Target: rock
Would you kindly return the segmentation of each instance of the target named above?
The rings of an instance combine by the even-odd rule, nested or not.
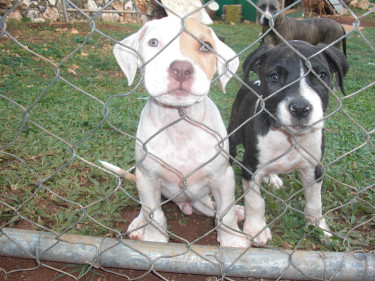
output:
[[[130,9],[130,10],[133,9],[133,5],[131,1],[126,1],[128,2],[125,2],[124,8],[125,10]]]
[[[12,19],[21,20],[23,18],[20,12],[21,11],[16,10],[14,11],[7,16],[7,19]]]
[[[99,9],[95,1],[93,0],[88,0],[86,5],[85,6],[86,9],[97,10]]]
[[[8,9],[12,8],[13,4],[12,0],[2,0],[4,1],[0,1],[0,9]]]
[[[146,4],[145,0],[136,0],[137,5],[139,9],[143,15],[146,14],[147,5]]]
[[[29,0],[24,0],[19,7],[23,10],[27,10],[31,5],[31,2],[33,1]]]
[[[350,1],[348,4],[348,6],[352,9],[353,9],[357,8],[358,4],[358,1],[356,0],[352,0],[354,1]]]
[[[361,0],[363,1],[359,2],[357,8],[364,10],[368,10],[370,4],[368,0]]]
[[[124,9],[123,5],[124,6],[122,3],[118,2],[115,2],[112,4],[112,8],[115,10],[122,10]]]
[[[47,7],[49,7],[48,2],[49,1],[46,0],[42,1],[32,1],[31,3],[31,7],[34,7],[38,9],[43,13],[47,10]]]
[[[58,21],[60,17],[59,13],[57,9],[53,7],[50,7],[48,6],[45,12],[46,13],[43,13],[42,17],[46,19],[48,19],[54,22]]]
[[[107,21],[113,22],[117,22],[121,19],[120,18],[119,14],[115,13],[102,13],[102,20]]]
[[[45,20],[41,15],[39,11],[35,9],[29,9],[26,13],[26,15],[25,15],[31,22],[36,23],[40,23],[45,22]]]

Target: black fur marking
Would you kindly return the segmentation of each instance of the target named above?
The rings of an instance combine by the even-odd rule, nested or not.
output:
[[[317,179],[317,182],[321,182],[323,178],[322,177],[324,173],[324,167],[320,164],[318,164],[315,168],[314,174],[315,178],[316,181]]]

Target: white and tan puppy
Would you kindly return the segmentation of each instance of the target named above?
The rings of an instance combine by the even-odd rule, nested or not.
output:
[[[182,21],[176,17],[172,16],[148,22],[137,33],[126,38],[114,47],[114,54],[121,68],[127,76],[129,85],[133,82],[138,67],[143,72],[144,82],[150,97],[141,114],[137,135],[135,156],[137,164],[136,173],[136,183],[142,207],[139,216],[129,225],[128,232],[130,238],[148,241],[167,242],[168,238],[166,218],[162,210],[162,195],[176,203],[184,214],[189,215],[195,210],[208,216],[216,216],[217,239],[221,246],[248,247],[249,241],[239,230],[237,221],[243,219],[244,213],[243,208],[233,205],[235,184],[233,171],[229,163],[228,156],[228,141],[223,139],[227,133],[218,109],[208,96],[210,85],[215,73],[218,72],[222,90],[239,65],[239,61],[234,51],[220,41],[211,29],[202,25],[195,18],[188,18]],[[122,173],[120,169],[103,161],[105,167],[117,173]]]

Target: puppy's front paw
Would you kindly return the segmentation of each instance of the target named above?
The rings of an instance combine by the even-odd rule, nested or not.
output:
[[[318,223],[308,223],[312,225],[316,225],[321,229],[322,229],[325,236],[328,237],[332,237],[332,234],[328,225],[324,218],[320,219]]]
[[[270,174],[263,177],[263,182],[270,185],[272,187],[276,190],[278,190],[283,186],[283,182],[278,175],[274,174]]]
[[[245,218],[245,211],[243,206],[239,205],[235,205],[234,208],[237,219],[237,222],[243,221]]]
[[[222,247],[231,247],[246,248],[250,246],[250,242],[246,237],[246,236],[239,233],[234,233],[236,234],[226,235],[223,237],[219,237],[218,235],[218,241]]]
[[[152,225],[150,224],[146,225],[146,222],[141,214],[139,216],[135,218],[129,226],[128,229],[129,234],[128,234],[130,239],[135,240],[149,241],[158,242],[168,242],[168,236]]]
[[[254,225],[245,225],[244,228],[244,232],[248,234],[250,237],[248,238],[256,244],[261,246],[266,244],[268,240],[272,240],[272,237],[270,229],[268,227],[264,228],[266,226]]]
[[[129,226],[127,231],[129,232],[129,238],[133,240],[144,240],[145,224],[145,223],[142,217],[140,215],[133,220]]]

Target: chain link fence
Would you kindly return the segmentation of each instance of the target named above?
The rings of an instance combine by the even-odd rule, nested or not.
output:
[[[265,185],[260,187],[266,200],[267,227],[272,230],[273,240],[262,247],[234,248],[218,247],[215,232],[222,223],[222,215],[211,209],[219,218],[219,225],[213,226],[213,219],[197,214],[185,217],[168,198],[151,211],[149,224],[153,222],[155,210],[161,207],[166,214],[168,227],[163,229],[170,238],[170,243],[157,243],[129,240],[128,226],[139,212],[141,204],[133,179],[129,175],[142,163],[134,161],[134,147],[138,141],[144,145],[151,140],[137,140],[136,133],[140,113],[148,94],[143,85],[145,73],[136,76],[134,85],[127,87],[125,79],[112,54],[113,46],[139,29],[139,25],[125,25],[96,22],[96,14],[88,15],[72,1],[65,1],[88,19],[83,22],[54,26],[53,37],[47,30],[48,23],[35,25],[25,22],[17,23],[8,21],[7,16],[24,2],[20,0],[0,18],[2,63],[0,103],[1,112],[0,139],[0,275],[5,280],[26,280],[30,278],[48,280],[171,280],[253,280],[257,278],[311,280],[375,280],[374,238],[375,234],[374,145],[375,117],[373,105],[375,77],[375,26],[362,29],[360,24],[367,21],[373,22],[374,8],[360,14],[341,1],[353,23],[346,35],[350,71],[344,81],[347,96],[331,91],[331,99],[324,119],[325,123],[326,152],[321,163],[324,171],[322,192],[323,216],[331,227],[332,237],[326,237],[318,227],[305,225],[302,182],[294,172],[283,177],[284,185],[279,191]],[[257,48],[265,35],[259,36],[259,26],[248,24],[233,25],[218,23],[212,27],[236,53],[242,65],[245,57]],[[240,67],[228,85],[226,94],[221,93],[218,76],[211,83],[211,97],[217,105],[227,126],[232,103],[238,90],[245,84]],[[208,159],[187,176],[173,166],[168,168],[181,176],[182,193],[189,188],[189,178],[211,163],[217,156]],[[236,201],[231,204],[243,204],[240,157],[232,164],[236,175]],[[181,107],[181,116],[153,136],[183,120],[199,124],[203,129],[218,134],[213,128],[198,122]],[[104,160],[123,168],[124,178],[114,174],[100,166],[99,160]],[[221,147],[219,154],[230,155],[222,146],[228,137],[222,136],[217,145]],[[11,257],[30,259],[34,264],[17,263]],[[22,32],[28,24],[36,33],[28,36]],[[296,1],[283,10],[298,6],[301,1]],[[65,37],[74,40],[71,46],[63,41]],[[251,0],[242,5],[249,5],[260,11]],[[185,17],[182,17],[181,34],[185,29]],[[157,154],[152,156],[168,167]],[[42,276],[46,269],[53,273]],[[107,1],[103,9],[115,1]],[[160,1],[154,2],[168,10]],[[196,10],[204,9],[211,1]],[[251,33],[253,39],[249,40],[246,36]],[[219,57],[223,58],[221,54],[211,50]]]

